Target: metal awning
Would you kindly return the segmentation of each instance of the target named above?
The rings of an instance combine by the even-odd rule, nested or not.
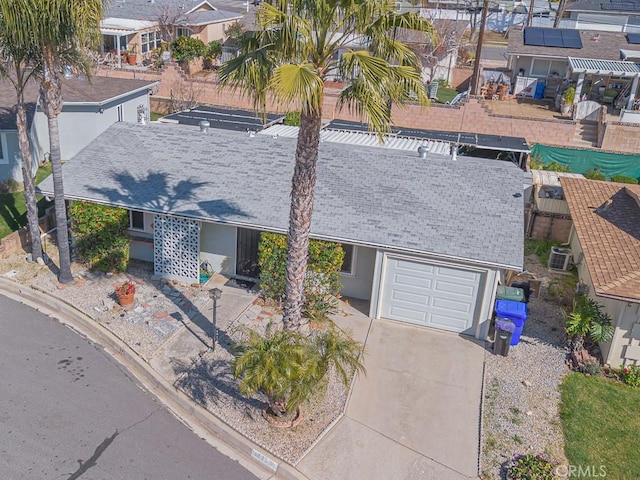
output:
[[[570,68],[573,73],[583,73],[616,76],[625,76],[632,77],[640,74],[640,67],[633,62],[627,61],[617,61],[593,59],[568,57]]]

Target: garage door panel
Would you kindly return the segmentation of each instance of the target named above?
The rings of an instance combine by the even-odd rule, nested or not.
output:
[[[467,314],[471,312],[471,306],[467,303],[462,302],[438,298],[434,298],[432,305],[433,308],[436,309],[448,310]]]
[[[457,284],[447,281],[436,281],[434,287],[435,291],[458,296],[461,297],[469,297],[473,296],[475,291],[477,287],[477,281],[475,285],[463,285]]]
[[[419,292],[414,293],[408,292],[399,291],[395,290],[392,299],[400,303],[407,303],[416,305],[420,305],[429,306],[430,297],[428,295],[422,294]]]
[[[380,316],[396,320],[457,332],[470,332],[474,324],[477,302],[482,276],[480,272],[451,267],[395,258],[387,258],[382,292]]]
[[[404,285],[408,287],[417,288],[424,288],[431,289],[432,279],[416,276],[410,276],[402,274],[396,274],[394,279],[394,283],[398,285]]]
[[[424,324],[426,320],[427,313],[421,310],[405,308],[398,306],[391,306],[389,312],[391,316],[404,319],[410,323]]]

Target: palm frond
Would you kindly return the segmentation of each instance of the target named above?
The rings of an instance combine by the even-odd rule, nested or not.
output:
[[[268,86],[278,102],[283,105],[288,106],[294,105],[299,108],[305,113],[311,114],[320,111],[322,103],[324,83],[313,67],[309,62],[302,64],[284,64],[277,67],[274,71]]]

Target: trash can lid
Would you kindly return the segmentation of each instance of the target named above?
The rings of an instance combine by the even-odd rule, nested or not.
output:
[[[502,318],[497,318],[495,324],[496,326],[496,330],[506,331],[507,332],[514,333],[515,331],[515,325],[511,320]]]
[[[496,299],[495,309],[496,315],[500,317],[524,321],[527,317],[527,305],[524,303],[508,300],[504,300]]]

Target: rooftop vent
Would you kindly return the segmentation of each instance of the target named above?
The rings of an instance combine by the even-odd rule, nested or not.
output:
[[[418,147],[418,153],[421,159],[426,159],[428,154],[430,150],[428,146],[423,146],[425,145]]]
[[[209,130],[210,125],[209,121],[205,120],[203,120],[199,122],[199,127],[201,132],[208,133],[208,128]]]

